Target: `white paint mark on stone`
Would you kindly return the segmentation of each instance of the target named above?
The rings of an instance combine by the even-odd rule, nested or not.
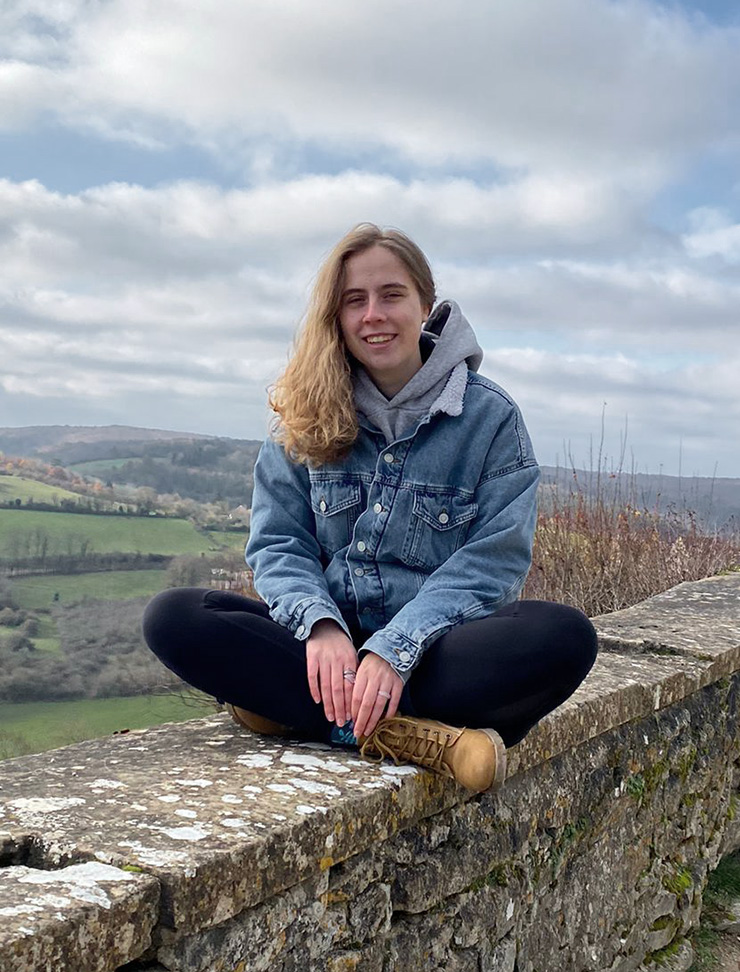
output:
[[[219,747],[225,745],[225,742],[222,740],[207,740],[204,744],[213,747]]]
[[[322,758],[308,754],[291,752],[285,752],[281,757],[280,761],[288,765],[298,767],[311,767],[332,773],[345,774],[350,772],[349,767],[335,759],[329,758]]]
[[[243,791],[249,793],[253,793],[257,794],[262,793],[262,787],[254,785],[244,785],[242,788]]]
[[[294,778],[290,782],[298,788],[315,795],[322,795],[334,797],[341,797],[341,791],[336,787],[326,784],[310,780]]]
[[[223,818],[220,822],[223,826],[231,828],[242,828],[246,826],[246,822],[238,818]]]
[[[120,841],[118,846],[128,847],[136,853],[137,859],[143,863],[155,866],[165,867],[182,862],[188,859],[188,853],[169,850],[157,850],[146,847],[139,842],[133,841]]]
[[[223,802],[231,804],[242,804],[243,800],[239,797],[235,795],[231,794],[226,794],[221,797]]]
[[[394,776],[417,775],[422,771],[417,767],[413,766],[401,765],[403,766],[381,766],[380,771],[384,774]]]
[[[328,812],[328,808],[320,806],[298,805],[295,808],[296,813],[303,815],[310,815],[318,812],[323,813]]]
[[[376,780],[374,781],[367,781],[362,785],[366,788],[385,788],[386,783],[381,780]]]
[[[116,789],[125,788],[126,786],[122,781],[100,778],[93,781],[89,784],[92,788],[94,786],[103,789]]]
[[[54,813],[84,804],[86,802],[83,798],[73,797],[64,798],[60,797],[42,798],[32,797],[34,798],[20,798],[8,802],[9,806],[17,811],[35,814],[43,814]]]
[[[109,909],[112,905],[108,894],[98,886],[98,882],[121,881],[129,881],[133,879],[131,874],[118,868],[96,862],[87,862],[83,864],[73,865],[58,871],[49,871],[31,870],[19,878],[19,883],[30,884],[50,884],[61,885],[63,892],[72,898]],[[70,903],[68,899],[59,898],[52,906],[61,907]]]
[[[176,794],[168,794],[157,797],[157,799],[162,802],[167,803],[175,803],[180,801],[181,797]]]
[[[201,779],[177,779],[172,781],[179,785],[196,788],[204,788],[212,786],[212,781]]]
[[[513,915],[515,910],[514,902],[510,899],[507,905],[506,914],[506,920],[510,920]]]
[[[196,811],[188,809],[181,808],[174,811],[175,815],[180,817],[190,819],[194,819],[198,817]]]
[[[191,842],[198,841],[208,836],[208,831],[204,830],[201,826],[193,826],[189,827],[165,828],[157,828],[158,831],[176,840],[191,841]]]
[[[138,804],[133,804],[132,803],[131,808],[139,812],[144,812],[148,810],[148,807],[145,806],[137,803]]]
[[[293,786],[289,784],[279,783],[272,783],[267,785],[267,789],[277,793],[294,794],[296,791]]]
[[[271,814],[272,818],[279,821],[284,821],[288,818],[287,817],[281,814],[280,814],[275,813]]]
[[[272,756],[265,754],[243,754],[235,758],[236,762],[241,765],[250,768],[265,768],[271,766],[273,762]]]

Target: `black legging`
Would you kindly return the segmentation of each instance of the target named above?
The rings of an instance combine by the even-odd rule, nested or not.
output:
[[[437,719],[456,726],[495,728],[509,747],[522,739],[532,726],[571,695],[592,667],[596,654],[596,634],[590,621],[577,609],[545,601],[516,601],[491,616],[453,628],[428,647],[404,688],[399,710],[403,714]],[[333,724],[326,721],[322,704],[314,702],[309,692],[304,642],[295,639],[288,630],[271,620],[265,604],[230,592],[195,588],[164,590],[149,603],[142,626],[147,643],[166,666],[196,688],[296,730],[302,736],[327,741]],[[358,633],[353,640],[359,648],[364,638]]]

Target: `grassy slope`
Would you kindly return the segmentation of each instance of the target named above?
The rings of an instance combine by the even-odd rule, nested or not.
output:
[[[218,531],[210,530],[206,533],[214,547],[220,547],[226,549],[243,551],[246,545],[248,535],[246,530],[242,531]]]
[[[20,607],[27,610],[42,610],[50,608],[56,603],[71,603],[85,597],[106,600],[120,600],[153,595],[164,588],[167,572],[160,570],[132,570],[103,572],[75,575],[46,575],[26,577],[12,581],[13,596]],[[55,603],[53,596],[59,593],[59,599]]]
[[[91,460],[83,462],[71,464],[67,468],[81,475],[90,476],[97,476],[100,471],[105,471],[111,469],[119,468],[130,461],[140,458],[136,456],[131,457]]]
[[[57,503],[64,499],[80,502],[86,501],[88,497],[59,487],[53,486],[30,479],[14,476],[0,475],[0,502],[14,501],[19,497],[24,503],[28,500],[47,503]]]
[[[167,722],[176,722],[211,714],[215,710],[211,703],[177,695],[169,696],[142,696],[62,702],[13,704],[3,703],[0,707],[0,759],[42,751],[85,739],[111,734],[117,730],[143,728]]]
[[[187,520],[150,517],[103,516],[87,514],[0,509],[0,556],[9,554],[9,541],[11,534],[31,532],[39,530],[47,534],[54,542],[69,536],[75,540],[82,536],[90,539],[92,553],[121,552],[126,553],[197,554],[214,549],[215,544],[211,544]]]

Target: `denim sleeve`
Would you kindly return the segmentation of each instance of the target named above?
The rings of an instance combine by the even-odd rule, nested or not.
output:
[[[386,627],[373,634],[364,644],[360,654],[371,650],[385,659],[406,682],[428,646],[454,626],[489,616],[518,597],[524,585],[531,562],[532,542],[536,523],[538,468],[532,455],[516,466],[491,471],[483,476],[476,493],[479,511],[472,523],[464,545],[427,577],[418,594],[403,606]]]
[[[329,593],[320,559],[320,548],[315,535],[314,515],[310,503],[309,477],[305,466],[291,462],[277,443],[267,439],[261,450],[254,468],[254,485],[249,537],[246,550],[246,560],[253,571],[255,588],[268,606],[272,619],[289,630],[298,640],[305,640],[318,620],[329,618],[335,620],[349,634],[346,623]]]

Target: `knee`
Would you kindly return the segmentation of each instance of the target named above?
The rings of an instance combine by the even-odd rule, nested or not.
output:
[[[595,628],[589,618],[582,612],[576,608],[564,605],[557,605],[558,610],[557,627],[558,639],[563,655],[569,662],[574,675],[580,683],[586,676],[594,664],[598,649],[598,640]]]
[[[179,646],[183,645],[188,631],[193,623],[193,603],[195,594],[201,601],[203,592],[190,588],[174,588],[159,592],[146,606],[142,619],[142,632],[148,647],[162,660],[166,662],[171,661]]]

